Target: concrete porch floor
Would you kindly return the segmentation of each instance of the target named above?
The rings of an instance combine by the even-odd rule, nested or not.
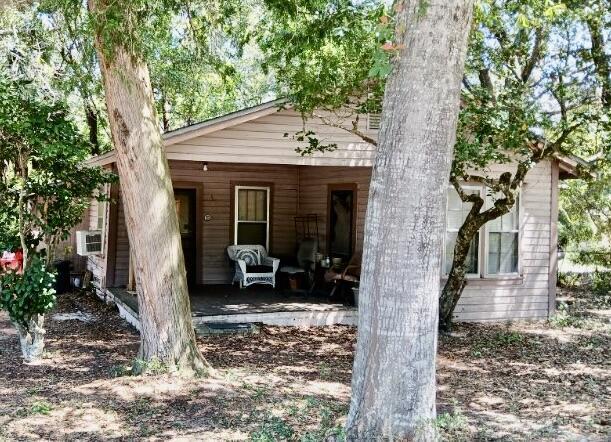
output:
[[[341,324],[356,325],[356,307],[332,302],[323,297],[310,296],[272,289],[270,286],[256,285],[241,289],[237,286],[225,285],[204,285],[191,288],[190,293],[191,306],[194,324],[214,322],[259,322],[270,325],[295,325],[300,326]],[[137,297],[129,293],[123,288],[111,288],[107,290],[120,309],[128,307],[137,318],[138,310]]]

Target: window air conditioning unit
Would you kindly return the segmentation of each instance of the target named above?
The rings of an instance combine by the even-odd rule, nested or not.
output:
[[[77,231],[76,236],[77,254],[81,256],[97,255],[102,253],[102,231]]]
[[[381,114],[379,113],[370,113],[368,114],[367,123],[367,129],[370,130],[379,130],[380,126],[381,118]]]

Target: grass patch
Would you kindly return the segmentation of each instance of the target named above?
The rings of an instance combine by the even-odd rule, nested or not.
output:
[[[253,442],[272,442],[282,440],[288,440],[292,438],[294,434],[294,430],[289,424],[279,417],[275,416],[267,416],[261,425],[256,430],[252,432],[250,439]]]
[[[563,303],[558,306],[556,313],[549,320],[550,325],[554,328],[560,328],[571,327],[580,328],[583,323],[581,319],[575,314],[574,314],[566,304]]]
[[[438,416],[435,420],[434,425],[439,433],[442,440],[450,440],[455,441],[464,440],[468,440],[468,429],[467,418],[463,415],[459,409],[455,409],[452,413],[444,413]]]
[[[53,410],[53,406],[49,402],[43,401],[36,401],[31,405],[30,410],[30,414],[33,415],[41,414],[43,415],[47,415]]]
[[[501,330],[490,336],[487,336],[475,342],[472,346],[471,355],[474,357],[480,357],[494,352],[499,349],[503,348],[519,346],[525,344],[527,340],[527,337],[521,333],[509,330]]]
[[[132,373],[136,374],[159,375],[168,373],[169,369],[166,364],[156,358],[149,361],[144,360],[136,358],[133,362],[132,367]]]
[[[118,364],[120,365],[115,365],[111,366],[109,370],[110,376],[114,378],[119,377],[131,376],[132,372],[132,368],[124,365]]]

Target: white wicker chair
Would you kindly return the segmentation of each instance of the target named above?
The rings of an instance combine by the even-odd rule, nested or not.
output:
[[[239,282],[241,288],[254,284],[268,284],[275,288],[275,275],[279,267],[280,261],[278,258],[269,257],[265,248],[261,245],[233,245],[227,247],[227,252],[231,260],[235,262],[233,282]]]

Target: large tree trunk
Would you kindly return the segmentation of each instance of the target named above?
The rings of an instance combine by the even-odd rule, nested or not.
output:
[[[20,324],[14,323],[19,335],[23,359],[28,363],[36,363],[43,357],[45,343],[44,338],[45,333],[44,326],[44,315],[36,315],[28,322],[28,326],[27,328]]]
[[[106,102],[122,191],[127,230],[136,265],[139,311],[141,327],[140,368],[146,370],[149,362],[160,364],[170,371],[179,370],[187,374],[204,369],[207,365],[197,347],[192,323],[185,268],[170,172],[157,120],[148,69],[143,59],[120,44],[103,40],[104,14],[108,6],[97,0],[89,0],[89,6],[96,18],[96,46],[103,76]],[[135,17],[124,17],[126,33],[135,21]]]
[[[435,437],[435,365],[442,242],[444,235],[446,194],[459,108],[459,94],[473,4],[472,0],[431,1],[407,0],[397,5],[396,43],[399,49],[385,90],[379,145],[371,183],[364,242],[363,275],[360,290],[358,336],[352,383],[352,397],[347,426],[348,440],[430,440]]]

